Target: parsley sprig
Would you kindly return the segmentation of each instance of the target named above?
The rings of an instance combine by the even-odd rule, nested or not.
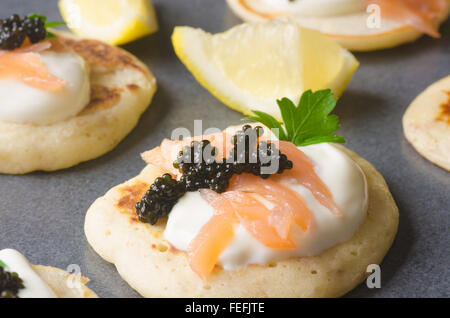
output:
[[[304,146],[326,142],[343,143],[346,141],[344,137],[331,135],[340,128],[337,115],[329,115],[336,105],[337,101],[334,97],[331,89],[326,89],[313,92],[310,90],[304,92],[301,97],[297,106],[288,98],[283,98],[277,101],[281,114],[284,125],[284,127],[272,116],[262,111],[252,110],[254,116],[249,116],[243,119],[259,122],[271,129],[273,129],[279,140],[289,141],[298,146]]]
[[[0,267],[1,267],[5,269],[7,266],[5,263],[0,260]]]
[[[53,28],[61,25],[65,25],[66,24],[65,22],[57,21],[53,21],[47,22],[48,18],[47,17],[36,13],[32,13],[27,16],[28,18],[33,19],[37,18],[41,19],[44,23],[44,27],[46,28],[47,32],[47,38],[52,38],[56,37],[56,35],[48,30],[48,28]]]

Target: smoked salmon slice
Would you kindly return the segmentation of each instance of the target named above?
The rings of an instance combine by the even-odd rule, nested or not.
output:
[[[187,251],[190,268],[201,278],[205,281],[214,268],[220,255],[232,241],[234,237],[234,231],[233,226],[238,220],[231,205],[227,199],[211,190],[202,189],[200,192],[203,198],[214,208],[215,212],[208,222],[201,228],[197,236],[190,243]]]
[[[448,10],[449,4],[448,0],[368,0],[368,4],[375,4],[379,6],[381,10],[381,16],[387,18],[406,24],[424,33],[436,38],[440,37],[438,30],[438,24],[436,19],[446,10]]]
[[[261,202],[249,194],[239,191],[227,191],[222,196],[228,200],[234,209],[239,221],[253,237],[267,247],[275,249],[291,249],[296,247],[295,243],[288,237],[281,237],[278,233],[276,227],[271,224],[270,219],[272,212]]]
[[[288,187],[268,179],[263,179],[252,175],[244,174],[235,176],[230,181],[230,190],[236,190],[253,193],[261,195],[275,205],[273,219],[272,223],[276,226],[279,226],[284,229],[279,234],[283,237],[287,237],[286,229],[289,229],[288,225],[284,223],[292,220],[304,231],[308,230],[312,224],[313,220],[312,214],[301,196],[297,193]]]
[[[48,49],[52,45],[47,41],[22,47],[12,51],[0,51],[0,79],[4,79],[8,78],[17,80],[22,82],[29,86],[42,90],[49,91],[59,91],[65,84],[65,80],[59,78],[50,73],[40,57],[36,53]]]
[[[203,135],[182,139],[184,140],[176,140],[164,139],[160,146],[143,153],[142,157],[145,162],[169,171],[172,175],[176,176],[180,174],[179,170],[173,167],[173,163],[177,158],[179,152],[182,151],[184,146],[188,146],[193,141],[209,140],[212,146],[217,148],[216,160],[219,160],[227,156],[232,148],[231,135],[224,132],[216,133],[215,134]]]
[[[202,227],[197,235],[190,243],[187,252],[190,266],[195,273],[205,281],[214,268],[221,253],[224,251],[234,238],[234,227],[237,223],[243,225],[250,234],[267,247],[277,249],[291,249],[296,247],[295,243],[289,238],[283,238],[278,235],[276,228],[270,222],[270,217],[272,212],[268,209],[259,201],[249,194],[238,191],[230,191],[220,194],[208,189],[201,189],[200,192],[202,197],[214,208],[215,212],[206,224]]]
[[[10,52],[12,53],[27,53],[32,52],[36,53],[39,52],[44,51],[50,48],[52,45],[50,41],[41,41],[43,42],[34,43],[36,44],[23,45],[19,48],[18,48],[14,50]]]
[[[300,184],[309,189],[316,199],[323,205],[336,215],[342,215],[337,205],[334,200],[331,192],[326,185],[314,171],[314,166],[307,156],[292,143],[285,141],[279,141],[279,150],[289,158],[293,163],[293,168],[285,171],[282,175],[274,175],[274,180],[287,177],[294,178]]]

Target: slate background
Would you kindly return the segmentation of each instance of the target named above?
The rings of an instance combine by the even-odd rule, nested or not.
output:
[[[34,173],[23,176],[0,175],[0,248],[15,248],[26,254],[33,263],[50,265],[65,268],[70,264],[80,264],[83,273],[93,281],[88,285],[102,297],[139,297],[120,277],[113,266],[102,260],[87,243],[83,231],[84,216],[91,203],[110,188],[136,175],[145,166],[138,154],[157,145],[163,137],[169,137],[173,128],[182,126],[192,129],[194,119],[203,119],[204,127],[224,128],[239,121],[242,115],[226,107],[200,86],[174,54],[169,36],[176,25],[199,27],[213,33],[223,31],[240,22],[222,0],[154,0],[160,24],[160,32],[123,47],[145,62],[154,73],[158,81],[158,90],[150,107],[132,133],[114,150],[102,157],[66,170],[52,173]],[[340,133],[348,138],[347,146],[372,162],[384,176],[400,209],[400,226],[395,242],[382,264],[382,289],[370,290],[364,284],[349,293],[347,297],[449,297],[450,291],[449,248],[450,174],[421,158],[403,137],[401,122],[403,113],[412,100],[430,84],[450,73],[450,34],[439,40],[423,37],[415,43],[384,51],[355,54],[362,64],[338,104],[335,113],[340,116],[342,127]],[[61,19],[55,0],[1,0],[0,5],[0,16],[5,17],[15,12],[22,14],[37,12],[47,15],[52,21]]]

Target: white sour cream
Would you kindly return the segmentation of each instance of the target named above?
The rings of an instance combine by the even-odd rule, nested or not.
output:
[[[11,249],[5,249],[0,251],[0,260],[7,265],[6,270],[12,272],[16,272],[23,281],[25,288],[19,290],[18,296],[21,298],[57,298],[56,294],[53,291],[37,273],[33,269],[31,265],[25,257],[19,252],[15,250]]]
[[[301,16],[320,17],[344,15],[364,11],[365,9],[365,0],[296,0],[292,1],[286,0],[256,0],[248,1],[250,5],[256,9],[263,9],[263,12],[269,8],[272,10],[281,11]],[[262,8],[257,8],[259,2]]]
[[[286,184],[292,189],[300,194],[311,211],[315,221],[314,227],[304,232],[294,224],[291,234],[291,239],[296,242],[297,248],[293,250],[281,250],[268,248],[258,241],[240,225],[235,226],[235,236],[232,242],[222,253],[219,258],[219,262],[225,269],[230,270],[242,268],[249,264],[265,264],[278,260],[293,257],[317,255],[326,249],[351,238],[366,217],[368,204],[368,191],[366,177],[358,165],[347,155],[331,144],[323,143],[300,148],[315,165],[315,171],[330,190],[336,203],[340,209],[343,215],[338,217],[318,202],[308,189],[295,183]],[[199,192],[189,192],[179,200],[171,211],[164,234],[165,239],[174,247],[183,251],[187,251],[189,244],[196,236],[202,227],[214,215],[214,209],[201,197]]]
[[[41,90],[27,85],[17,80],[4,78],[0,80],[0,121],[43,125],[56,123],[75,116],[87,105],[90,99],[90,92],[89,71],[86,62],[78,55],[74,53],[58,53],[50,51],[45,51],[32,54],[38,54],[51,74],[66,81],[65,85],[62,89],[55,92]]]

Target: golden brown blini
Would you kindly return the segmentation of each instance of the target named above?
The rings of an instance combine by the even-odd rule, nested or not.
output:
[[[32,265],[33,269],[47,284],[51,288],[58,298],[99,298],[92,290],[85,286],[90,280],[85,277],[78,277],[63,270],[58,268],[48,266],[36,265]],[[81,279],[79,288],[69,288],[67,283],[70,279],[75,280]]]
[[[175,249],[162,237],[166,224],[166,220],[161,220],[154,226],[142,223],[138,220],[134,207],[156,177],[160,176],[164,173],[162,169],[149,165],[136,177],[109,190],[105,195],[96,200],[88,210],[85,221],[85,233],[90,244],[99,255],[107,261],[113,263],[124,280],[145,297],[336,297],[345,294],[363,281],[367,274],[366,269],[369,264],[379,264],[389,249],[397,232],[398,222],[398,209],[383,178],[371,164],[346,148],[337,146],[350,156],[361,168],[367,178],[369,197],[368,213],[364,222],[350,240],[336,245],[315,256],[286,259],[266,265],[250,265],[245,269],[234,271],[227,271],[217,265],[207,282],[202,281],[189,267],[187,255],[183,252]]]
[[[406,138],[420,154],[435,164],[450,172],[450,76],[447,76],[430,86],[415,99],[408,108],[403,117],[403,129]]]
[[[287,12],[280,12],[270,6],[263,0],[226,0],[229,6],[235,14],[245,21],[263,21],[275,19],[292,19],[301,25],[309,28],[318,30],[328,35],[349,50],[358,51],[369,51],[394,47],[406,43],[414,41],[423,35],[423,33],[405,24],[386,18],[382,18],[380,27],[368,27],[367,22],[371,13],[361,12],[350,13],[343,15],[316,17],[302,16],[292,16]],[[440,16],[436,19],[439,24],[445,21],[449,15],[448,7],[446,10],[442,11]]]
[[[40,125],[0,121],[0,173],[11,174],[22,174],[37,170],[52,171],[71,167],[81,162],[96,158],[113,149],[136,125],[141,115],[148,108],[156,89],[156,80],[146,66],[131,54],[119,48],[111,46],[95,40],[85,39],[80,39],[66,33],[58,33],[60,39],[63,44],[60,49],[68,48],[84,58],[90,69],[91,95],[90,101],[82,111],[76,116],[63,121],[47,125]],[[52,49],[59,50],[58,46],[55,42]]]

